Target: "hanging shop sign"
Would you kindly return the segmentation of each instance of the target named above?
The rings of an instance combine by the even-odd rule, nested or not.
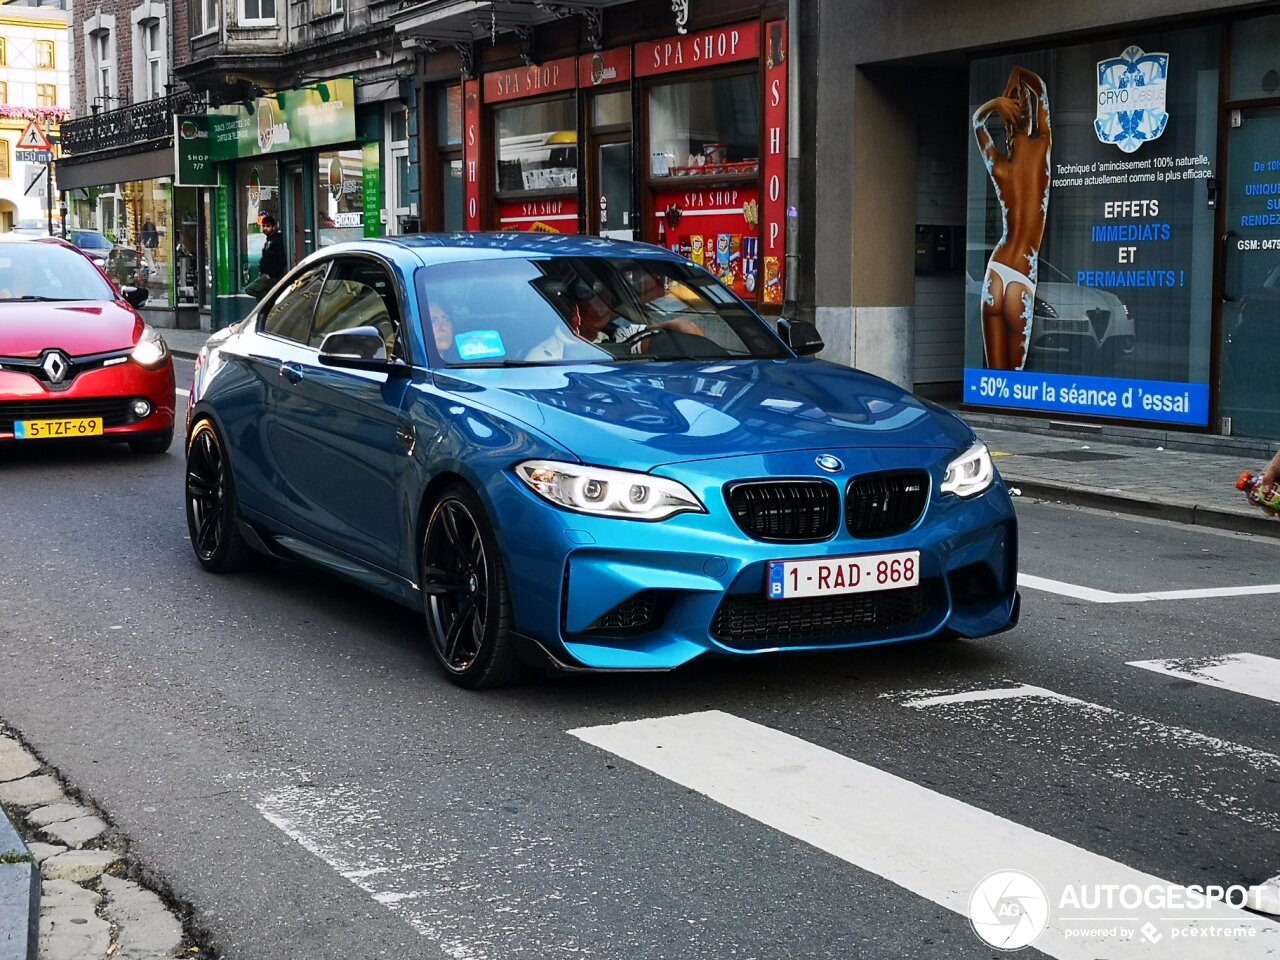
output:
[[[761,267],[763,275],[758,296],[764,304],[777,305],[783,303],[786,229],[786,196],[785,185],[787,154],[787,82],[788,78],[786,21],[775,21],[765,25],[766,51],[764,77],[764,195],[761,201]]]
[[[643,77],[703,68],[734,62],[759,58],[760,47],[760,26],[758,22],[751,22],[692,35],[671,37],[658,41],[637,44],[635,48],[635,75]]]
[[[251,107],[240,105],[219,108],[207,115],[207,139],[197,136],[187,139],[181,137],[181,124],[175,142],[178,166],[183,166],[183,150],[206,152],[212,163],[285,151],[349,142],[356,139],[356,105],[353,79],[345,78],[316,84],[297,90],[282,90],[272,95],[257,98]],[[177,121],[193,120],[191,116],[182,116]]]
[[[626,47],[586,54],[579,57],[578,84],[582,87],[591,87],[628,82],[631,78],[631,48]]]
[[[381,214],[383,196],[382,187],[382,168],[380,160],[380,148],[378,143],[367,143],[362,148],[362,202],[364,237],[370,238],[383,236],[384,232]]]
[[[210,115],[175,115],[173,119],[174,125],[175,165],[175,185],[182,187],[212,187],[218,185],[217,168],[213,160],[210,133]]]
[[[574,89],[577,84],[577,72],[574,58],[570,57],[518,68],[488,73],[483,76],[483,90],[484,102],[489,104],[511,100],[532,97]]]
[[[465,204],[464,217],[465,229],[470,232],[481,231],[480,202],[480,180],[479,176],[481,143],[480,130],[480,82],[473,80],[463,82],[463,122],[464,196]]]

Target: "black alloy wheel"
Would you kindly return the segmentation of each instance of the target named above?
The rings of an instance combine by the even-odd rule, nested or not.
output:
[[[185,491],[186,514],[191,543],[197,559],[206,570],[216,573],[227,573],[245,568],[250,557],[250,551],[237,526],[237,513],[233,479],[222,439],[210,420],[201,420],[193,429],[188,446]]]
[[[472,689],[499,686],[514,681],[523,670],[511,636],[511,617],[509,593],[495,537],[475,496],[467,489],[458,485],[445,492],[432,509],[422,543],[422,588],[428,633],[434,652],[451,680],[460,685]]]

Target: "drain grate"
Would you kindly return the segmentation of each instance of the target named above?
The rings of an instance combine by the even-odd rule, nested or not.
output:
[[[1105,453],[1086,450],[1069,450],[1067,451],[1044,451],[1018,454],[1017,456],[1058,460],[1068,462],[1089,462],[1130,459],[1124,455]]]

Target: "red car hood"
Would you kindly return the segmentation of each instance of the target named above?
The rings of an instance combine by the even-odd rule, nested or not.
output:
[[[48,347],[58,347],[71,356],[84,356],[132,348],[141,334],[144,321],[125,304],[100,301],[87,301],[71,303],[0,303],[0,357],[35,358]]]

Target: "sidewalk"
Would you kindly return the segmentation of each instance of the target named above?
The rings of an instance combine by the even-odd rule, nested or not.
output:
[[[957,411],[988,444],[1008,485],[1021,491],[1020,495],[1280,538],[1280,521],[1270,521],[1248,504],[1234,485],[1241,471],[1259,471],[1280,446],[1274,442],[1147,429],[1065,423],[995,414]],[[196,330],[165,329],[162,333],[177,358],[193,359],[210,334]]]

